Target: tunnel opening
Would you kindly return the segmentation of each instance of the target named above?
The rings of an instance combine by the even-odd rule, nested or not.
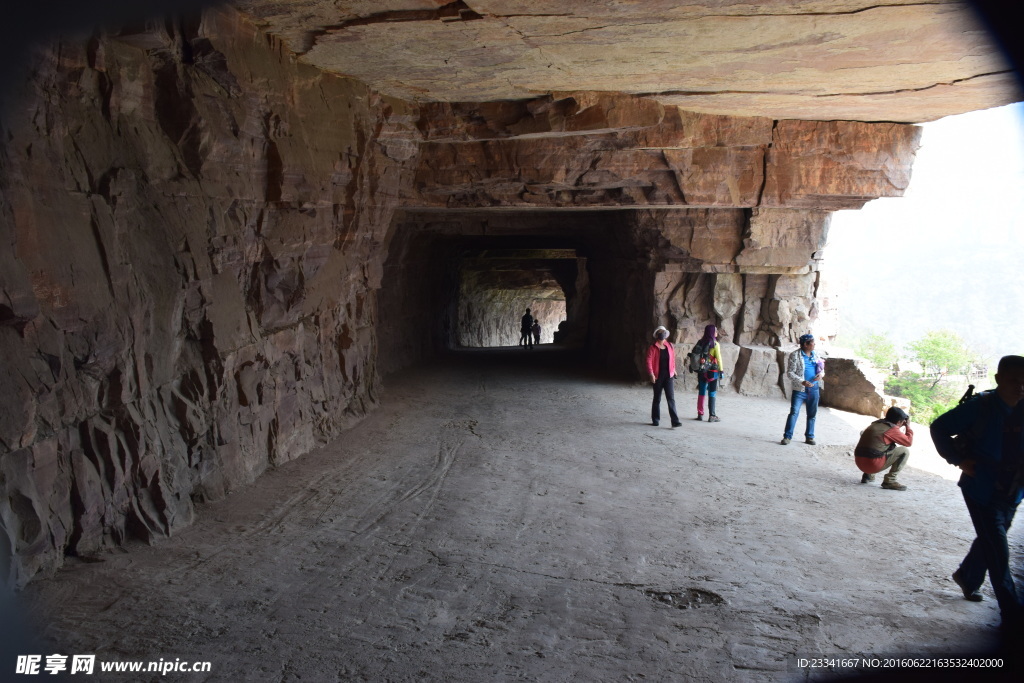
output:
[[[541,342],[578,350],[585,361],[617,376],[633,378],[637,331],[650,327],[656,276],[649,265],[657,256],[660,243],[650,230],[638,228],[633,210],[567,211],[404,211],[397,212],[388,234],[388,251],[378,295],[379,369],[383,377],[450,349],[499,348],[517,352],[521,317],[528,307],[541,324]]]
[[[578,300],[587,293],[579,291],[581,282],[585,286],[585,258],[579,257],[574,249],[492,249],[471,251],[462,257],[459,278],[456,346],[462,348],[491,347],[517,347],[525,345],[520,322],[526,311],[537,326],[529,331],[536,344],[558,344],[568,346],[580,346],[585,341],[587,312],[578,305]]]

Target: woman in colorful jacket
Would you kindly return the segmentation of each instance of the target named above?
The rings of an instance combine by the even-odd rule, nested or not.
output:
[[[717,327],[710,323],[705,329],[704,335],[694,348],[693,352],[699,354],[702,359],[707,359],[708,363],[704,368],[697,371],[698,381],[697,420],[703,420],[705,394],[708,398],[708,422],[719,422],[720,418],[716,415],[716,398],[719,379],[722,375],[723,366],[721,349],[717,339]]]
[[[802,404],[807,404],[805,438],[807,444],[815,445],[815,423],[820,394],[819,383],[824,376],[823,365],[815,351],[815,337],[811,334],[804,334],[799,339],[800,347],[787,355],[786,374],[793,386],[791,397],[791,408],[787,420],[781,444],[786,445],[791,442]]]
[[[668,406],[672,427],[677,427],[681,425],[676,410],[673,381],[676,375],[675,357],[673,345],[668,341],[669,331],[661,325],[654,333],[655,342],[649,347],[646,358],[646,365],[654,390],[652,409],[652,426],[658,426],[660,419],[660,406],[662,390],[664,391]]]

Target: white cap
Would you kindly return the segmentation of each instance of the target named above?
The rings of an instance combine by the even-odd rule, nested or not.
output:
[[[658,334],[660,331],[664,331],[668,334],[668,330],[664,326],[660,326],[654,331],[653,335],[656,340],[658,338]]]

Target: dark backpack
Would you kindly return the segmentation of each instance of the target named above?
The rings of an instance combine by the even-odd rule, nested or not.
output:
[[[687,356],[687,367],[690,372],[700,373],[717,369],[717,362],[710,354],[713,347],[704,345],[698,342]]]
[[[953,435],[953,445],[963,459],[974,458],[972,448],[975,442],[980,441],[989,427],[991,412],[995,407],[993,403],[995,399],[995,391],[991,390],[978,393],[974,393],[974,385],[970,385],[968,389],[958,402],[958,406],[973,401],[982,401],[980,413],[967,431],[958,435]]]

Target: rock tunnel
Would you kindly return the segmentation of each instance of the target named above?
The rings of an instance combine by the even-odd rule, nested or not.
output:
[[[754,396],[778,394],[778,355],[807,330],[834,335],[820,264],[831,212],[903,193],[909,181],[921,122],[1020,99],[1011,68],[959,3],[814,2],[702,3],[459,2],[289,3],[246,0],[189,13],[110,23],[52,37],[34,46],[8,85],[0,126],[0,505],[9,583],[20,585],[61,568],[66,556],[86,557],[134,538],[152,542],[190,525],[197,505],[239,491],[267,471],[337,438],[379,404],[386,377],[455,347],[515,346],[522,309],[536,310],[547,342],[577,347],[595,365],[633,381],[651,328],[662,323],[685,345],[710,322],[721,329],[735,391]]]

